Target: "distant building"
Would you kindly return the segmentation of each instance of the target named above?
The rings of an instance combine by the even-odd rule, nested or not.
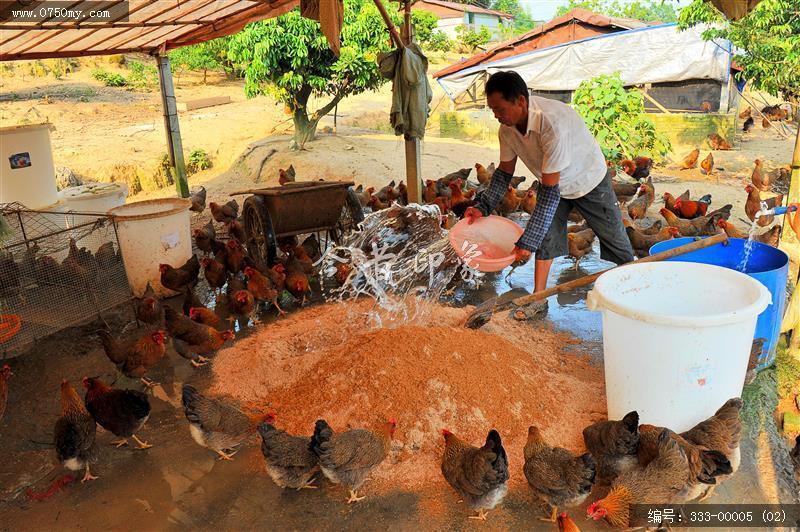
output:
[[[478,68],[482,65],[541,49],[602,35],[646,27],[646,23],[633,19],[609,17],[576,7],[567,13],[548,22],[540,24],[528,32],[496,45],[494,47],[448,66],[433,74],[434,78],[449,78],[458,77],[461,72]],[[459,94],[457,103],[469,106],[484,105],[482,79],[469,87],[469,93]],[[569,102],[570,92],[564,91],[559,99]],[[448,91],[449,95],[455,99],[454,94]]]
[[[514,70],[527,82],[529,93],[569,103],[573,93],[582,82],[603,75],[619,73],[624,86],[642,92],[645,107],[660,130],[668,134],[674,143],[702,142],[711,130],[732,141],[734,137],[738,93],[733,83],[732,46],[728,40],[705,41],[702,36],[705,26],[701,25],[680,32],[676,24],[649,24],[629,19],[611,18],[580,9],[574,10],[518,37],[448,66],[432,75],[459,110],[471,111],[485,109],[484,81],[496,71]]]
[[[513,15],[472,5],[440,0],[419,0],[412,6],[412,10],[419,10],[431,12],[439,18],[437,28],[447,34],[449,38],[453,39],[457,37],[456,28],[462,24],[474,31],[480,31],[482,27],[486,27],[493,35],[493,40],[499,40],[501,36],[501,29],[513,24]]]

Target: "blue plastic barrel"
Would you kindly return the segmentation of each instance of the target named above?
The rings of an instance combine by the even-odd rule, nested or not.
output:
[[[758,360],[758,369],[768,366],[774,361],[776,348],[780,332],[780,327],[785,305],[789,262],[789,256],[784,252],[771,246],[754,241],[745,273],[761,282],[771,292],[772,302],[759,316],[754,339],[755,346],[761,343],[762,347]],[[730,238],[728,245],[720,244],[669,259],[671,261],[682,261],[709,264],[737,270],[743,256],[746,240]],[[653,254],[681,246],[692,242],[694,238],[686,237],[660,242],[651,247],[650,253]]]

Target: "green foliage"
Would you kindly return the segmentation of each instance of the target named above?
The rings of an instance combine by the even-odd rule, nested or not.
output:
[[[225,72],[229,74],[234,72],[233,66],[228,59],[228,47],[231,37],[224,37],[172,50],[168,54],[172,68],[180,71],[185,70],[203,72],[203,84],[206,80],[207,72],[212,71]]]
[[[665,23],[678,22],[678,15],[672,3],[664,0],[636,0],[629,3],[619,0],[569,0],[568,4],[559,6],[555,14],[556,18],[575,8],[583,8],[598,13],[613,17],[631,18],[647,22],[659,21]]]
[[[156,86],[158,82],[158,77],[157,70],[154,65],[149,65],[136,61],[131,61],[126,65],[130,72],[127,78],[127,84],[136,88],[148,90]]]
[[[412,13],[412,23],[414,30],[415,40],[419,43],[424,46],[430,41],[432,34],[437,27],[438,21],[438,17],[430,12],[422,10],[414,10]]]
[[[431,35],[427,43],[426,48],[431,51],[446,52],[450,51],[453,47],[453,43],[446,33],[440,30],[435,30]]]
[[[647,116],[644,110],[643,97],[637,90],[626,91],[618,74],[604,75],[582,82],[573,94],[572,105],[583,118],[600,145],[606,158],[610,160],[640,156],[647,156],[659,161],[670,151],[671,147],[668,137],[656,131],[655,125]]]
[[[736,61],[743,69],[743,77],[750,80],[755,88],[776,96],[782,93],[786,97],[800,97],[800,22],[800,12],[798,8],[797,0],[763,0],[745,17],[737,21],[727,21],[712,5],[701,0],[695,1],[681,11],[680,22],[681,27],[689,27],[702,23],[710,23],[715,25],[703,32],[704,39],[728,39],[737,51],[734,57]]]
[[[521,6],[519,0],[494,0],[491,5],[491,9],[509,14],[514,17],[513,23],[514,33],[517,34],[526,32],[533,28],[536,24],[529,13]]]
[[[781,398],[800,391],[800,357],[793,355],[783,336],[776,349],[776,358],[775,362],[777,385],[777,390]]]
[[[250,24],[230,39],[227,57],[245,72],[245,95],[252,97],[261,94],[268,94],[287,106],[293,115],[295,127],[295,140],[300,147],[313,137],[318,120],[330,111],[344,97],[376,89],[388,80],[380,75],[376,62],[377,52],[390,50],[388,35],[379,13],[371,0],[345,0],[340,53],[338,59],[332,52],[316,21],[301,17],[297,8],[279,17]],[[309,110],[307,104],[311,95],[318,97],[328,96],[331,100],[313,113]],[[394,10],[389,10],[396,23],[400,24],[400,15]]]
[[[36,60],[28,63],[28,71],[31,76],[36,77],[44,77],[48,74],[49,70],[45,63],[40,60]]]
[[[119,87],[127,85],[127,81],[125,77],[117,73],[110,72],[100,68],[95,68],[91,73],[93,78],[101,82],[106,86],[113,87]]]
[[[190,152],[186,165],[186,169],[187,175],[190,175],[212,167],[212,163],[209,156],[205,150],[201,148],[196,148]]]
[[[78,59],[70,58],[53,58],[55,59],[44,60],[43,65],[45,70],[52,74],[55,79],[61,79],[66,74],[75,71],[79,65]]]
[[[480,30],[477,32],[464,25],[456,26],[456,32],[460,43],[468,52],[474,52],[476,48],[486,45],[490,41],[492,36],[487,27],[481,26]]]

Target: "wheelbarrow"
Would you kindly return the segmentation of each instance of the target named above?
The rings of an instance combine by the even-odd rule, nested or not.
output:
[[[307,233],[325,233],[327,239],[339,244],[343,236],[354,230],[364,217],[360,202],[352,187],[355,183],[340,181],[307,181],[287,183],[286,185],[233,192],[230,196],[252,194],[243,202],[243,216],[247,247],[253,259],[267,265],[273,264],[277,257],[278,239]]]

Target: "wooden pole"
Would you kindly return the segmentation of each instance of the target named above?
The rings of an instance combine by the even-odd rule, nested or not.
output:
[[[798,279],[800,272],[800,243],[788,221],[788,216],[784,216],[784,221],[780,247],[790,256],[789,279]],[[790,183],[787,204],[800,202],[800,127],[798,127],[795,142],[791,166]]]
[[[171,167],[174,171],[174,178],[178,197],[189,198],[189,191],[185,167],[175,95],[169,59],[166,55],[157,55],[156,58],[159,76],[160,90],[169,158]]]
[[[406,173],[408,202],[422,204],[422,194],[421,174],[422,176],[420,142],[418,137],[410,137],[404,135],[405,143],[406,165]],[[411,44],[413,41],[413,29],[411,17],[411,0],[404,0],[404,14],[403,37],[406,44]]]
[[[404,44],[403,41],[398,34],[396,29],[387,12],[381,1],[382,0],[373,0],[380,13],[390,34],[393,41],[398,48],[404,48]]]

